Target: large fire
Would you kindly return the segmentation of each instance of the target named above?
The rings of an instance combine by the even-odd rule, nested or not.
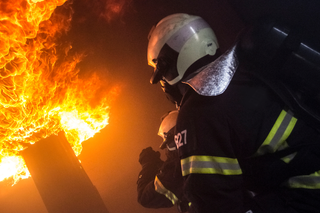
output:
[[[108,124],[110,102],[117,92],[116,87],[107,91],[102,89],[103,81],[95,74],[85,80],[80,79],[78,75],[79,71],[76,66],[83,58],[80,54],[72,53],[72,46],[65,44],[61,45],[57,42],[62,34],[69,31],[72,15],[71,3],[64,0],[6,0],[0,2],[0,136],[0,181],[11,178],[16,182],[22,178],[26,178],[30,176],[24,161],[19,152],[34,143],[53,134],[64,131],[76,154],[80,154],[82,147],[81,143],[94,135]],[[62,12],[57,12],[58,7]]]

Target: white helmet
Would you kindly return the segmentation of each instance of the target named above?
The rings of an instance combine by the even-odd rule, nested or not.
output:
[[[219,46],[215,34],[208,24],[200,17],[181,13],[170,15],[161,20],[149,33],[149,39],[147,57],[149,65],[154,67],[155,69],[150,81],[153,85],[162,79],[171,85],[173,85],[185,78],[190,74],[188,69],[197,61],[205,56],[214,56],[216,53]]]
[[[163,142],[160,146],[161,149],[164,149],[166,146],[170,152],[171,151],[176,150],[176,146],[174,140],[174,127],[176,126],[176,122],[178,114],[178,110],[173,110],[166,114],[162,117],[162,121],[158,132],[158,135],[163,138]]]

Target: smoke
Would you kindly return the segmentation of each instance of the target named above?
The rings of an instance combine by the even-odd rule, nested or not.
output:
[[[90,0],[84,0],[87,7],[91,9],[95,15],[96,15],[101,19],[103,19],[110,23],[111,22],[115,20],[121,19],[121,18],[127,11],[132,9],[132,4],[131,4],[133,0],[98,0],[94,1]]]

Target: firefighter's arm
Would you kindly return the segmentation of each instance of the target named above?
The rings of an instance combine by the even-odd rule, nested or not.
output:
[[[141,205],[147,208],[156,208],[171,207],[172,203],[164,196],[160,194],[155,191],[154,182],[155,178],[157,174],[160,170],[160,168],[163,164],[163,162],[160,158],[160,153],[155,151],[150,147],[149,147],[141,151],[139,158],[139,162],[142,166],[142,170],[140,171],[137,183],[138,201]]]

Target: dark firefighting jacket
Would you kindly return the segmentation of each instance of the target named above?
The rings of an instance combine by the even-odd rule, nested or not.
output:
[[[177,150],[173,151],[167,151],[167,159],[162,165],[158,167],[154,166],[150,167],[144,167],[139,174],[139,178],[137,182],[138,201],[141,205],[148,208],[168,208],[177,205],[179,211],[186,212],[188,204],[183,196],[183,179],[181,173],[180,161]]]
[[[292,113],[274,92],[254,77],[237,70],[226,91],[218,96],[201,96],[190,87],[182,100],[176,127],[175,140],[181,160],[182,174],[185,180],[185,190],[186,196],[191,203],[196,212],[203,213],[213,212],[218,213],[233,213],[246,212],[245,205],[250,199],[247,195],[247,191],[261,194],[270,192],[276,193],[293,212],[319,212],[320,206],[320,175],[317,171],[320,170],[320,146],[320,136],[318,132]],[[269,207],[264,207],[267,211]]]

